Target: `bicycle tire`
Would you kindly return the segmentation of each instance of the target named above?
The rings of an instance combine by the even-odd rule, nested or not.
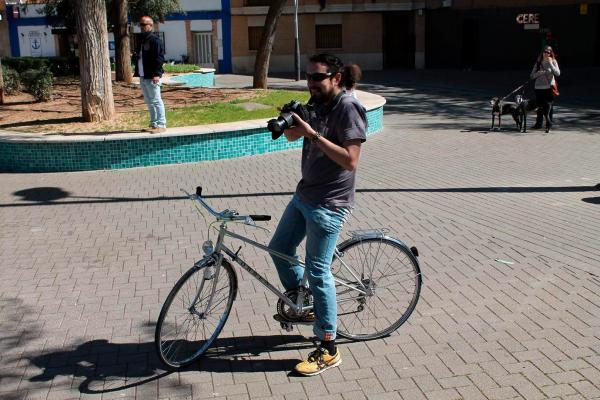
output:
[[[169,368],[176,369],[189,365],[198,359],[213,343],[220,333],[227,320],[237,293],[237,277],[230,263],[223,259],[218,277],[214,280],[215,274],[205,280],[207,268],[215,266],[215,259],[207,257],[187,271],[177,282],[167,297],[160,312],[155,331],[155,346],[160,359]],[[214,285],[215,291],[210,310],[205,314],[201,311],[208,301]],[[194,300],[201,286],[204,293],[200,293],[192,311],[190,302]],[[220,307],[213,317],[212,312],[216,307]],[[182,328],[180,333],[178,327]]]
[[[372,294],[362,294],[353,289],[336,282],[336,294],[338,305],[337,335],[353,340],[367,340],[380,338],[389,335],[400,327],[409,317],[416,307],[420,294],[422,280],[418,260],[408,247],[398,240],[386,236],[382,237],[353,238],[339,245],[340,258],[335,257],[332,264],[332,272],[335,278],[343,281],[353,287],[371,286],[375,289]],[[342,259],[358,276],[354,276],[343,266]],[[364,274],[371,269],[370,277]]]

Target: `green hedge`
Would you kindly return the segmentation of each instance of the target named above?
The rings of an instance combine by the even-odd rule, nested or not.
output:
[[[20,76],[19,76],[18,72],[13,69],[3,65],[3,74],[4,90],[7,95],[11,95],[20,90],[21,82]]]
[[[52,98],[53,90],[53,76],[51,71],[48,68],[44,67],[39,69],[30,69],[21,73],[21,78],[24,90],[34,96],[37,101],[47,101]]]
[[[40,70],[45,68],[51,71],[54,76],[68,76],[79,75],[79,59],[76,57],[19,57],[15,58],[3,58],[1,63],[15,70],[19,73],[29,70]]]

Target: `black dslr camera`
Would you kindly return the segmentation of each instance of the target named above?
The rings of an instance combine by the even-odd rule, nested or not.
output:
[[[272,139],[274,140],[278,138],[283,134],[284,130],[294,126],[294,120],[291,112],[295,112],[301,119],[308,122],[310,119],[310,115],[313,110],[311,103],[304,105],[295,100],[293,100],[282,107],[278,118],[269,120],[267,126],[268,130],[272,133]]]

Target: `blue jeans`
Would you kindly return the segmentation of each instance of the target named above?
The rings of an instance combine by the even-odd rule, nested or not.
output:
[[[161,96],[160,84],[154,84],[151,79],[140,78],[140,83],[145,101],[148,107],[150,114],[150,126],[155,127],[166,127],[166,119],[164,105]]]
[[[298,259],[297,247],[306,236],[306,257],[305,262],[308,273],[308,283],[314,299],[315,324],[313,329],[316,336],[322,340],[332,340],[336,338],[337,320],[337,308],[335,283],[330,269],[338,237],[342,226],[349,212],[349,208],[337,208],[335,211],[324,207],[314,207],[302,202],[295,194],[283,214],[275,233],[270,243],[269,248]],[[305,269],[298,264],[292,264],[276,256],[272,256],[281,281],[286,290],[297,289],[301,284]]]

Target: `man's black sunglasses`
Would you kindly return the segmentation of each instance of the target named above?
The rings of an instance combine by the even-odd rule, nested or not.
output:
[[[315,73],[309,74],[311,73],[306,73],[306,79],[309,81],[320,82],[333,75],[332,73]]]

